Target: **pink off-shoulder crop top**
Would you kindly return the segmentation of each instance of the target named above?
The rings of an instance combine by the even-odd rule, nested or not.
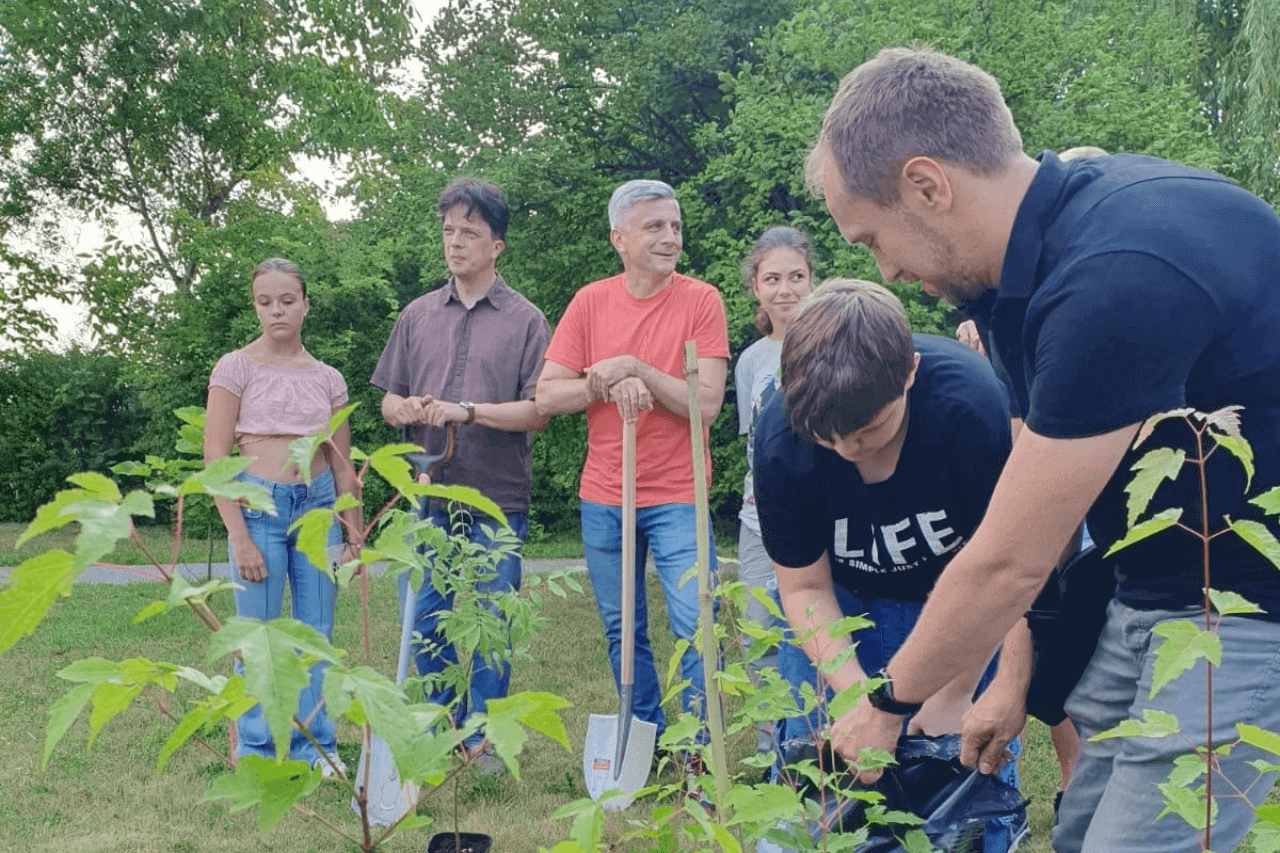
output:
[[[223,355],[210,374],[209,385],[224,388],[240,398],[239,414],[235,429],[235,443],[240,445],[242,436],[302,436],[326,426],[333,410],[347,403],[348,395],[345,380],[336,369],[320,362],[309,368],[289,368],[266,365],[256,361],[239,349]]]

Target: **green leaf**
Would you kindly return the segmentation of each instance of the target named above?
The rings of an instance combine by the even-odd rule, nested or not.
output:
[[[1252,602],[1235,592],[1215,590],[1211,588],[1208,592],[1211,602],[1214,611],[1223,616],[1264,612],[1260,606]]]
[[[1157,787],[1165,797],[1165,807],[1157,816],[1156,821],[1167,814],[1174,814],[1181,818],[1193,829],[1204,830],[1206,823],[1205,806],[1203,789],[1193,790],[1180,786],[1161,782]],[[1216,802],[1211,805],[1216,817]]]
[[[332,577],[332,566],[328,550],[330,533],[335,523],[333,510],[329,508],[313,508],[289,526],[289,532],[297,532],[297,547],[315,567]]]
[[[1185,453],[1182,449],[1158,448],[1147,453],[1131,466],[1130,470],[1137,472],[1125,487],[1129,497],[1127,504],[1127,526],[1132,528],[1141,514],[1145,512],[1157,488],[1165,479],[1175,480],[1180,472],[1185,460]]]
[[[338,652],[315,629],[291,619],[277,619],[264,622],[233,616],[210,640],[207,656],[209,662],[239,650],[244,666],[244,679],[246,690],[260,701],[279,756],[287,754],[292,720],[297,708],[299,692],[309,683],[308,669],[314,658],[336,664],[339,660]]]
[[[1258,821],[1266,822],[1280,826],[1280,804],[1267,804],[1258,807],[1255,812]]]
[[[499,755],[511,770],[514,777],[519,779],[519,767],[515,759],[527,738],[524,728],[539,732],[563,746],[566,750],[570,749],[567,732],[559,712],[572,704],[558,695],[542,692],[521,692],[502,698],[490,700],[487,707],[486,735]]]
[[[452,501],[468,505],[490,516],[502,527],[509,528],[509,523],[498,505],[473,487],[453,485],[424,485],[412,484],[405,493],[417,497],[432,497],[447,501]]]
[[[1233,520],[1229,515],[1224,518],[1232,530],[1242,539],[1270,561],[1276,568],[1280,569],[1280,542],[1262,523],[1246,519],[1238,520]]]
[[[1141,427],[1132,446],[1134,450],[1149,438],[1157,425],[1166,419],[1175,418],[1185,418],[1195,412],[1194,408],[1185,407],[1157,414],[1148,419]]]
[[[294,760],[276,762],[258,755],[245,755],[238,760],[235,773],[217,778],[209,786],[201,802],[229,798],[232,813],[251,806],[258,806],[258,828],[263,832],[270,830],[296,802],[316,789],[323,779],[320,767],[311,768],[305,762]]]
[[[184,716],[164,744],[158,756],[156,768],[157,774],[163,770],[173,753],[189,740],[208,720],[209,714],[207,706],[197,705]]]
[[[64,736],[67,730],[90,700],[95,685],[87,683],[77,686],[61,697],[49,707],[49,720],[46,730],[46,738],[40,765],[42,770],[47,769],[48,761],[56,745]]]
[[[1104,556],[1109,556],[1124,548],[1137,543],[1178,523],[1182,513],[1182,508],[1170,508],[1131,528],[1123,538],[1112,545]]]
[[[333,435],[343,423],[347,421],[352,413],[360,404],[357,402],[352,402],[332,414],[328,422],[328,434]]]
[[[1245,492],[1249,490],[1255,471],[1253,450],[1247,439],[1237,436],[1216,434],[1214,437],[1218,446],[1235,456],[1246,473]]]
[[[1089,740],[1095,742],[1120,737],[1146,737],[1159,738],[1178,733],[1180,729],[1178,720],[1175,716],[1166,712],[1145,708],[1142,720],[1128,719],[1123,721],[1116,726],[1093,736]]]
[[[13,571],[6,586],[0,589],[0,655],[9,650],[21,638],[32,633],[45,617],[58,597],[70,596],[73,581],[80,571],[71,554],[57,548],[26,560]]]
[[[1280,734],[1245,723],[1238,723],[1236,727],[1239,739],[1243,742],[1274,755],[1280,755]]]
[[[1249,502],[1259,507],[1268,515],[1280,515],[1280,486],[1276,486],[1249,500]]]
[[[1202,629],[1189,620],[1180,619],[1162,622],[1152,629],[1152,633],[1164,638],[1164,642],[1156,649],[1152,680],[1149,696],[1154,697],[1162,687],[1192,668],[1198,660],[1204,659],[1216,666],[1221,666],[1222,647],[1220,638],[1212,631]]]
[[[1259,814],[1257,822],[1251,827],[1249,849],[1255,853],[1280,853],[1280,826],[1275,822],[1264,820]],[[1264,806],[1261,808],[1276,808]]]
[[[759,825],[769,825],[796,815],[800,807],[800,799],[798,793],[787,785],[760,784],[762,785],[732,785],[726,795],[726,804],[734,815],[727,825],[734,825],[748,822]]]
[[[289,443],[289,452],[288,461],[302,474],[303,480],[308,486],[311,482],[311,469],[314,458],[321,448],[323,441],[330,435],[324,430],[320,430],[295,439]]]
[[[369,456],[369,465],[397,491],[403,494],[412,494],[416,484],[412,476],[410,463],[402,457],[404,453],[415,452],[422,452],[422,448],[411,444],[396,444],[382,447]]]
[[[1195,783],[1205,772],[1205,759],[1199,755],[1193,754],[1181,754],[1174,759],[1174,765],[1166,780],[1169,784],[1185,788]]]
[[[839,692],[833,698],[827,711],[831,720],[838,720],[857,705],[866,694],[880,685],[884,680],[873,677],[869,677],[864,680],[855,682]]]
[[[79,472],[68,476],[67,480],[79,486],[90,496],[116,503],[120,502],[122,497],[115,483],[100,473],[88,471],[90,472]]]
[[[93,692],[93,703],[89,718],[90,730],[88,745],[91,748],[105,725],[129,707],[134,699],[141,693],[143,684],[134,684],[128,685],[108,682],[96,685]]]
[[[221,578],[214,578],[198,586],[191,585],[182,575],[178,574],[171,581],[169,594],[166,599],[151,602],[133,617],[132,624],[136,624],[161,613],[167,612],[175,608],[185,606],[189,602],[202,602],[207,600],[210,595],[223,590],[232,591],[237,585],[229,579]]]
[[[178,495],[205,494],[243,503],[249,507],[262,510],[274,515],[274,503],[267,489],[259,485],[240,481],[235,478],[254,462],[255,457],[237,455],[222,457],[211,462],[203,469],[193,473],[184,480],[177,490]]]

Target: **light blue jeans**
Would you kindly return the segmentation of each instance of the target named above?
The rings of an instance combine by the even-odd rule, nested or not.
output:
[[[441,594],[434,585],[428,571],[418,592],[415,607],[415,630],[423,640],[414,660],[420,676],[437,674],[457,661],[457,651],[441,633],[438,613],[452,610],[454,596]],[[490,700],[508,696],[511,672],[509,662],[503,661],[497,664],[477,652],[473,659],[468,694],[462,698],[454,712],[455,723],[460,726],[474,713],[484,713]],[[426,516],[437,526],[465,536],[471,541],[487,548],[492,547],[496,524],[486,515],[478,519],[465,509],[455,512],[452,519],[444,508],[433,505]],[[501,558],[492,576],[476,584],[476,589],[485,592],[519,591],[522,578],[522,558],[518,549]],[[527,536],[528,518],[525,513],[507,512],[506,518],[521,544]],[[453,689],[435,683],[429,691],[428,701],[446,706],[454,700]],[[483,741],[483,733],[478,732],[467,737],[465,745],[473,749]]]
[[[636,533],[636,623],[633,713],[637,719],[656,724],[660,736],[667,723],[660,704],[662,692],[648,635],[648,619],[644,575],[648,552],[652,548],[657,573],[665,592],[670,627],[677,639],[694,640],[698,619],[697,580],[692,576],[682,584],[681,579],[696,562],[695,505],[675,503],[637,508]],[[622,604],[621,599],[621,508],[583,500],[581,504],[581,523],[587,568],[605,630],[610,660],[616,684],[620,686]],[[681,657],[681,677],[689,682],[681,694],[682,708],[705,720],[705,682],[701,661],[696,648],[690,647]],[[710,567],[714,583],[716,560],[713,534],[708,520]]]
[[[1202,849],[1196,831],[1174,814],[1158,818],[1165,800],[1157,785],[1166,782],[1175,758],[1206,742],[1206,666],[1203,660],[1149,697],[1156,650],[1164,641],[1151,630],[1164,621],[1189,618],[1203,628],[1203,613],[1200,609],[1139,611],[1113,600],[1093,657],[1065,706],[1080,733],[1082,752],[1061,803],[1052,841],[1056,853],[1135,851],[1155,853],[1191,853]],[[1215,747],[1236,741],[1238,722],[1280,732],[1280,623],[1229,615],[1222,618],[1217,632],[1222,644],[1222,665],[1213,671],[1213,738]],[[1260,774],[1247,761],[1277,762],[1276,756],[1242,744],[1233,748],[1229,756],[1219,756],[1213,787],[1219,810],[1211,835],[1213,850],[1231,851],[1241,842],[1253,820],[1253,807],[1261,803],[1276,781],[1276,773]],[[1129,718],[1140,718],[1146,708],[1174,714],[1180,722],[1180,733],[1163,738],[1116,738],[1090,744],[1089,738]],[[1244,796],[1223,796],[1237,788]],[[1204,786],[1203,775],[1191,787]]]
[[[312,627],[332,641],[335,606],[335,586],[326,573],[312,564],[296,546],[297,532],[289,533],[290,525],[311,509],[332,507],[336,499],[332,470],[327,470],[308,485],[301,483],[279,483],[242,472],[237,480],[262,486],[271,492],[276,515],[246,507],[241,509],[250,537],[262,554],[268,577],[258,583],[241,578],[233,547],[229,546],[232,579],[242,587],[235,594],[237,616],[265,621],[280,617],[285,583],[289,583],[293,618]],[[310,684],[300,693],[297,716],[304,721],[324,752],[336,751],[335,728],[322,703],[323,664],[318,663],[310,669]],[[238,718],[238,756],[253,754],[275,758],[274,744],[259,704]],[[289,756],[314,764],[321,757],[305,735],[296,729],[292,731]],[[329,545],[341,543],[341,532],[336,519],[329,535]],[[235,661],[236,672],[244,671],[239,660]]]
[[[843,587],[836,585],[836,597],[844,616],[866,615],[874,624],[850,636],[857,643],[856,652],[860,666],[869,676],[884,667],[907,639],[923,608],[923,603],[881,599],[861,600]],[[806,682],[816,688],[816,671],[806,653],[795,643],[780,644],[778,658],[779,673],[793,686],[793,694],[799,704],[799,687]],[[1004,853],[1025,827],[1025,815],[1020,819],[1004,818],[987,821],[984,853]],[[826,727],[821,708],[816,708],[807,715],[782,721],[780,742],[797,738],[812,739]],[[1015,759],[996,772],[997,777],[1018,789],[1019,783]],[[994,677],[997,661],[993,659],[975,691],[980,694]],[[1021,749],[1021,738],[1016,738],[1007,747],[1017,758]],[[833,698],[829,687],[826,698]]]

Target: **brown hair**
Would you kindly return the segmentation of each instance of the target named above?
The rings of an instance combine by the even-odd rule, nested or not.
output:
[[[1001,174],[1011,156],[1022,150],[1022,141],[996,80],[981,68],[923,46],[886,48],[844,77],[825,115],[819,138],[805,161],[805,182],[813,194],[821,196],[822,174],[827,158],[832,157],[851,195],[887,207],[898,200],[898,175],[903,164],[912,157],[927,156],[959,166],[979,176]]]
[[[803,300],[785,336],[781,353],[781,387],[790,428],[802,438],[845,436],[866,426],[885,406],[902,395],[916,358],[905,310],[896,296],[881,285],[859,279],[831,278]]]
[[[768,229],[757,238],[750,251],[743,259],[740,270],[745,285],[750,292],[762,260],[773,250],[779,248],[789,248],[799,253],[812,274],[809,239],[803,232],[788,226],[775,226]],[[767,336],[773,332],[772,322],[763,306],[758,306],[754,321],[754,325],[761,334]]]
[[[251,287],[256,278],[269,272],[280,272],[293,277],[299,282],[304,299],[307,298],[307,284],[298,266],[293,262],[283,258],[276,257],[264,260],[255,267],[250,281]]]

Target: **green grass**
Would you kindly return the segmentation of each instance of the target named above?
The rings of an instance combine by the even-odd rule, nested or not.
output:
[[[162,591],[152,584],[114,586],[77,584],[71,598],[62,600],[38,631],[0,658],[0,752],[7,760],[0,783],[0,848],[35,853],[90,850],[100,853],[239,853],[243,851],[294,853],[349,850],[299,813],[290,814],[267,836],[257,832],[253,809],[231,814],[224,802],[199,802],[218,766],[211,754],[189,744],[158,777],[154,763],[169,729],[152,706],[139,702],[105,729],[91,750],[86,747],[87,723],[79,719],[53,754],[47,770],[38,769],[48,707],[69,688],[55,673],[72,661],[93,655],[116,659],[137,656],[202,666],[207,634],[189,614],[178,611],[133,626],[131,616]],[[564,714],[572,752],[540,736],[531,737],[520,757],[522,777],[478,780],[464,773],[459,790],[443,789],[424,796],[418,810],[437,821],[433,831],[451,829],[455,792],[460,815],[457,829],[489,833],[499,853],[533,853],[569,836],[570,822],[550,818],[558,808],[584,795],[580,756],[589,713],[614,713],[616,700],[598,616],[589,593],[559,598],[538,587],[547,624],[516,669],[512,689],[550,691],[574,702]],[[1024,790],[1032,799],[1033,839],[1022,850],[1044,853],[1057,769],[1045,730],[1034,723],[1028,732],[1023,768]],[[374,579],[371,588],[374,645],[372,664],[383,672],[393,672],[397,632],[393,584]],[[354,830],[354,817],[337,784],[328,783],[307,803],[326,819]],[[354,590],[339,598],[337,645],[359,650],[358,595]],[[650,577],[650,616],[658,660],[668,661],[672,647],[659,587]],[[359,732],[345,724],[339,730],[340,752],[353,769],[358,758]],[[391,853],[424,850],[429,831],[409,834],[383,848]],[[752,749],[755,735],[748,730],[730,744],[731,754],[740,758]],[[643,817],[651,807],[637,803],[625,817]],[[225,733],[217,734],[214,744],[225,751]],[[229,671],[229,663],[221,660],[211,671]]]

